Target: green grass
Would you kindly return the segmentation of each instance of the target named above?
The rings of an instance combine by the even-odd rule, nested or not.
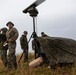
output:
[[[44,65],[33,68],[31,68],[28,66],[29,62],[33,60],[34,58],[34,54],[30,53],[29,54],[29,59],[28,63],[23,63],[23,59],[21,59],[20,63],[18,65],[18,69],[17,70],[13,70],[15,69],[5,71],[4,69],[5,69],[1,60],[0,61],[0,75],[76,75],[76,65],[73,66],[75,67],[70,68],[72,67],[61,67],[63,68],[57,67],[57,69],[55,70],[49,69],[47,65]],[[17,55],[17,62],[19,60],[20,56],[21,55]]]

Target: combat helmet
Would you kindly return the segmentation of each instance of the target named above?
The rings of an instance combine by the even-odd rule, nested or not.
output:
[[[8,26],[8,24],[12,24],[13,27],[15,25],[10,21],[5,25]]]
[[[7,30],[7,29],[8,28],[4,27],[0,29],[2,32],[2,34],[5,34]]]

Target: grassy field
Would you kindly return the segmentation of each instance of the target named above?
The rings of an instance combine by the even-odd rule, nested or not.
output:
[[[63,68],[57,67],[57,69],[55,70],[53,70],[47,67],[49,66],[45,65],[44,65],[33,68],[29,68],[28,64],[29,64],[30,61],[34,59],[34,55],[31,53],[29,53],[29,59],[28,63],[24,63],[22,58],[21,62],[18,64],[18,66],[17,70],[11,69],[13,70],[7,70],[7,71],[3,69],[5,69],[1,60],[0,58],[0,75],[76,75],[76,65],[75,65],[72,67],[61,67]],[[19,60],[20,56],[21,55],[17,55],[17,62]]]

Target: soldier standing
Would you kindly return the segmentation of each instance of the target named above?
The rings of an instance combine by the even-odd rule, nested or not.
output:
[[[20,41],[21,49],[22,49],[24,53],[23,52],[24,56],[24,62],[27,62],[28,60],[28,46],[27,37],[27,33],[28,35],[27,31],[24,31],[22,36],[20,37]]]
[[[4,37],[0,37],[1,38],[0,41],[1,45],[0,43],[1,48],[0,46],[1,52],[1,59],[5,67],[7,67],[7,53],[8,45],[4,46],[3,45],[6,40],[6,34],[7,28],[3,27],[5,28],[1,28],[0,31],[1,33],[0,34]]]
[[[19,33],[18,35],[18,31],[14,26],[13,28],[14,24],[10,21],[5,25],[9,28],[7,32],[6,31],[6,35],[7,41],[6,41],[8,44],[9,53],[8,54],[8,62],[7,67],[9,68],[13,68],[17,69],[17,65],[15,52],[16,46],[16,41],[18,37]]]

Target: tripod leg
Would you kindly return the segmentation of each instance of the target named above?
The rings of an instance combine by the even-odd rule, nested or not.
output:
[[[20,59],[21,60],[24,53],[23,51],[22,55],[21,55],[19,60],[18,63],[20,63]]]
[[[29,39],[28,44],[33,36],[33,33],[32,33]]]

